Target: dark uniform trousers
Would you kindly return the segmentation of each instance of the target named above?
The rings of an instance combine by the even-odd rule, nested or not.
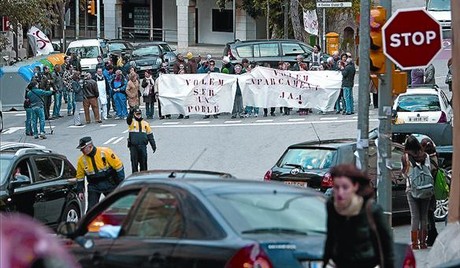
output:
[[[141,172],[147,170],[147,146],[145,145],[131,145],[129,148],[130,150],[132,173],[137,172],[139,171],[139,167]]]

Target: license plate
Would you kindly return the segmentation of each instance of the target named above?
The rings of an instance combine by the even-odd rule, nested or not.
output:
[[[151,69],[151,66],[141,66],[140,65],[139,70],[146,70]]]
[[[303,268],[323,268],[323,262],[321,261],[302,261],[301,264]]]
[[[419,117],[411,117],[407,118],[410,119],[407,121],[412,122],[428,122],[428,116],[423,116]]]
[[[286,184],[300,187],[307,188],[307,182],[295,181],[285,181],[284,183]]]

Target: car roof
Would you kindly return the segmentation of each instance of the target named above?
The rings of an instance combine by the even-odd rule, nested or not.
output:
[[[79,40],[73,41],[69,44],[68,48],[91,46],[97,46],[102,45],[100,44],[106,41],[97,39],[82,39],[84,40]]]
[[[217,180],[203,179],[171,180],[157,179],[146,179],[138,181],[137,182],[122,186],[117,189],[130,188],[135,185],[140,186],[147,186],[153,184],[164,184],[188,189],[192,189],[200,191],[205,195],[223,194],[252,193],[272,192],[274,191],[282,193],[286,193],[286,192],[310,195],[322,195],[313,190],[305,189],[287,185],[283,183],[252,180],[234,179],[236,180],[215,179]]]
[[[252,40],[243,40],[245,41],[237,40],[226,44],[239,44],[250,43],[275,42],[289,42],[302,43],[308,46],[310,45],[304,43],[301,41],[294,39],[268,39],[270,40],[264,39],[254,39]]]
[[[160,179],[218,179],[226,179],[230,178],[235,179],[235,177],[228,173],[211,171],[201,170],[187,170],[165,169],[159,169],[155,170],[151,170],[147,171],[137,172],[128,177],[127,180],[137,180]]]
[[[9,158],[14,158],[19,157],[25,155],[49,155],[61,157],[66,158],[66,156],[56,153],[49,149],[45,148],[24,148],[16,150],[8,150],[2,151],[0,155],[1,155],[3,159],[4,157]]]
[[[319,141],[317,140],[304,142],[291,145],[287,148],[306,148],[310,147],[321,148],[332,148],[336,149],[343,146],[350,145],[356,143],[356,139],[349,138],[345,138],[343,139],[335,139]]]
[[[1,142],[0,145],[0,151],[13,151],[15,152],[20,149],[27,148],[32,148],[45,149],[46,147],[41,145],[30,143],[9,142],[8,142]]]
[[[430,87],[416,87],[412,88],[408,88],[406,92],[407,93],[403,93],[399,95],[401,96],[408,95],[428,94],[432,94],[437,95],[438,93],[438,89]]]

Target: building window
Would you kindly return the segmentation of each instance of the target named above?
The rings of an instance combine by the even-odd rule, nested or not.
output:
[[[233,32],[233,10],[227,10],[213,9],[212,12],[212,31],[217,32]]]

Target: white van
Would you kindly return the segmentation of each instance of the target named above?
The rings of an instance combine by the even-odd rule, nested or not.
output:
[[[445,30],[451,30],[451,0],[427,0],[426,7],[427,12],[431,15],[441,24],[443,32]]]
[[[79,40],[71,42],[67,48],[66,55],[70,56],[72,53],[76,53],[80,59],[80,63],[82,71],[91,72],[95,72],[96,66],[98,62],[97,57],[101,55],[105,62],[108,56],[106,44],[104,40],[92,39],[85,40]]]

